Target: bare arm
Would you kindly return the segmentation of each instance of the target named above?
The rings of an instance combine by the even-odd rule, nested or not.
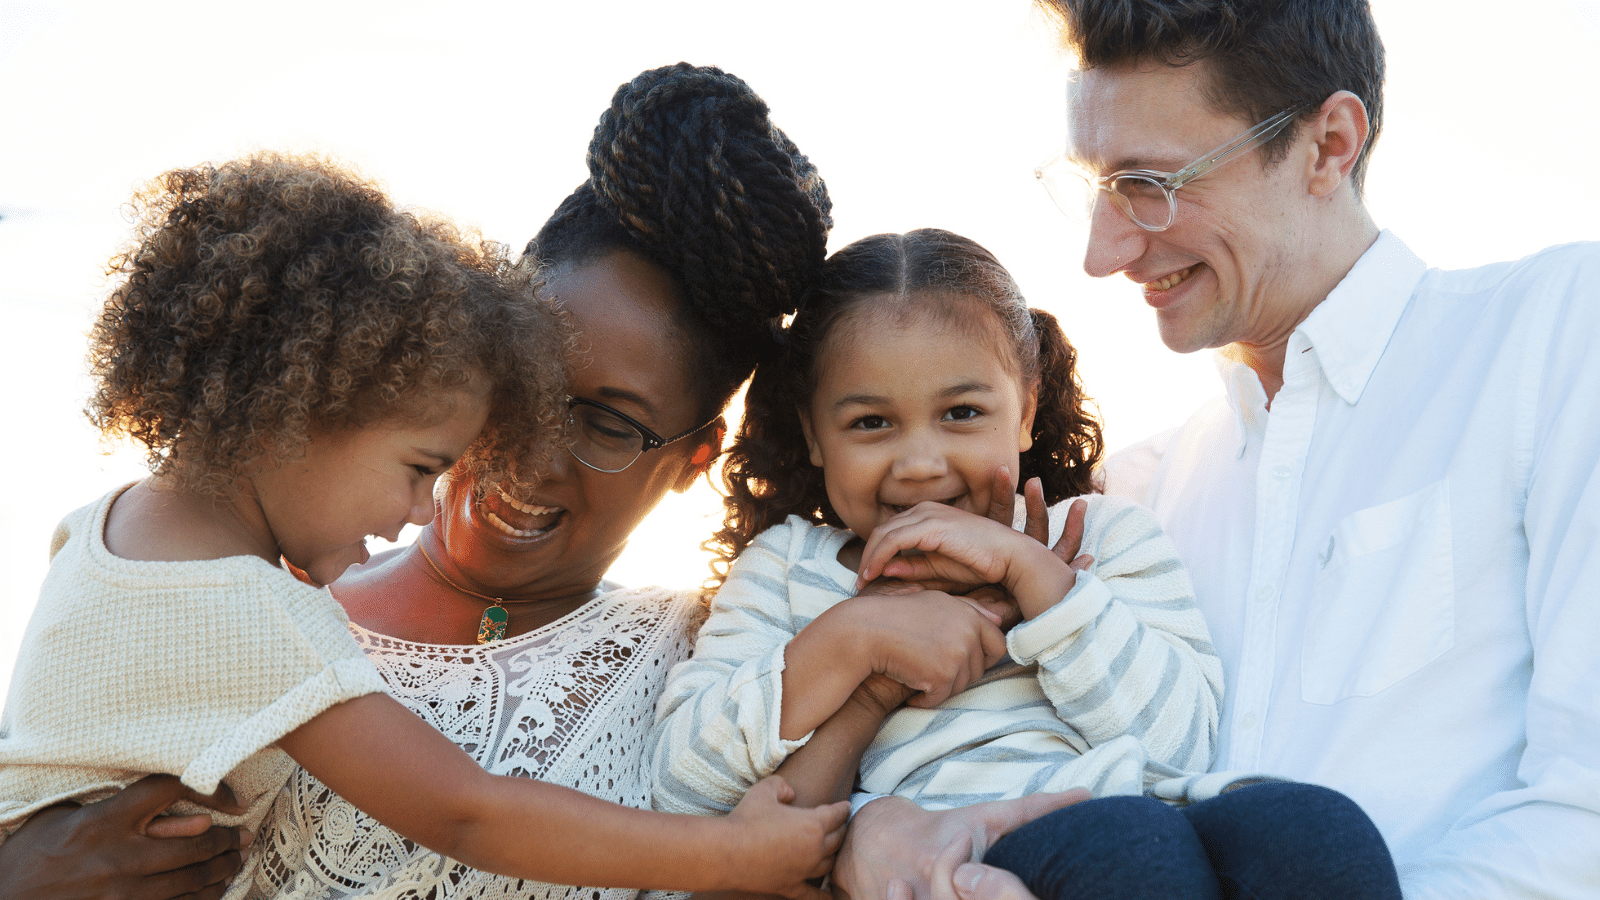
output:
[[[806,811],[786,805],[793,793],[778,778],[760,782],[727,818],[707,818],[671,815],[628,808],[545,782],[488,775],[459,748],[385,694],[372,694],[331,707],[281,740],[279,745],[309,772],[386,826],[432,850],[484,870],[515,877],[557,883],[688,890],[749,889],[800,897],[816,894],[803,880],[825,874],[837,847],[847,810],[843,804]]]
[[[862,683],[837,712],[817,728],[810,741],[790,755],[778,768],[776,774],[784,778],[796,791],[795,805],[815,806],[848,799],[854,787],[861,756],[875,737],[885,718],[914,693],[910,689],[884,676],[874,674]]]

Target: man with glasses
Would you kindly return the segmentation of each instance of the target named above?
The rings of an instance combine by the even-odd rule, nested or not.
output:
[[[1600,246],[1568,244],[1517,262],[1458,272],[1430,270],[1366,213],[1360,189],[1382,110],[1383,50],[1364,0],[1265,3],[1240,0],[1038,0],[1056,16],[1081,68],[1069,90],[1069,148],[1037,173],[1060,205],[1090,216],[1084,266],[1092,276],[1124,275],[1139,285],[1168,348],[1181,352],[1217,347],[1225,394],[1177,429],[1116,456],[1107,466],[1107,490],[1132,496],[1155,509],[1189,567],[1226,671],[1227,690],[1214,768],[1268,771],[1337,788],[1358,801],[1386,834],[1408,897],[1585,897],[1600,890],[1600,667],[1600,471],[1600,355],[1586,352],[1600,329]],[[1453,187],[1418,181],[1420,195]]]
[[[1124,275],[1139,285],[1166,345],[1179,353],[1216,347],[1225,394],[1177,428],[1116,455],[1106,464],[1106,488],[1153,507],[1188,567],[1225,671],[1226,690],[1213,769],[1267,771],[1339,789],[1362,805],[1388,840],[1407,898],[1596,897],[1600,887],[1600,537],[1600,353],[1588,352],[1600,329],[1600,245],[1564,245],[1515,262],[1456,272],[1430,270],[1365,211],[1360,189],[1382,114],[1383,50],[1365,0],[1036,0],[1056,18],[1081,67],[1068,91],[1069,147],[1036,173],[1062,209],[1089,217],[1084,267],[1092,276]],[[895,878],[926,878],[934,856],[946,867],[933,896],[949,897],[951,858],[937,855],[953,836],[996,833],[984,817],[922,812],[878,800],[859,811],[840,863],[858,898]],[[965,900],[998,900],[1027,894],[1007,873],[961,866],[952,885]],[[1416,200],[1472,186],[1434,183],[1419,173]]]

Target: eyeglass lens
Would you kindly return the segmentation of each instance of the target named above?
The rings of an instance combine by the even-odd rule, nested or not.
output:
[[[1170,196],[1164,186],[1155,179],[1139,175],[1127,174],[1116,178],[1107,186],[1115,203],[1136,222],[1145,228],[1159,230],[1164,229],[1171,224],[1174,211]],[[1086,201],[1093,204],[1096,195],[1092,191]]]
[[[1157,180],[1141,175],[1125,174],[1112,181],[1106,189],[1115,204],[1138,223],[1149,229],[1160,230],[1170,226],[1173,215],[1173,207],[1163,186]],[[1101,189],[1089,176],[1059,157],[1036,171],[1036,175],[1059,210],[1079,223],[1087,223],[1092,216],[1093,205]]]
[[[568,427],[572,441],[570,452],[582,462],[600,471],[617,472],[627,468],[643,452],[644,436],[625,420],[603,409],[586,405],[578,405],[569,410]]]

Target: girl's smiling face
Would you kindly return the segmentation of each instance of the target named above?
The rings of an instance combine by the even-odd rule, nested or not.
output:
[[[850,530],[863,539],[888,518],[920,502],[933,500],[981,515],[987,513],[995,469],[1005,465],[1015,476],[1021,452],[1029,448],[1036,401],[1034,388],[1023,384],[1018,364],[1007,351],[1008,344],[994,316],[978,304],[960,304],[975,320],[955,323],[930,310],[908,310],[899,298],[868,298],[834,324],[814,359],[816,388],[800,414],[812,464],[822,468],[829,505]]]

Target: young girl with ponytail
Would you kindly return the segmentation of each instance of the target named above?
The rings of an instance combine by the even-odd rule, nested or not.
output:
[[[1142,506],[1093,493],[1091,472],[1102,451],[1101,432],[1074,373],[1075,353],[1051,315],[1027,307],[1009,274],[986,249],[956,234],[928,229],[863,238],[828,259],[819,285],[804,298],[778,358],[758,368],[725,472],[728,516],[715,541],[730,565],[690,659],[673,670],[662,701],[652,759],[657,809],[708,813],[727,809],[868,688],[890,712],[859,762],[857,803],[891,793],[933,810],[1039,793],[1084,788],[1095,798],[1056,811],[1000,839],[983,858],[1018,873],[1039,896],[1216,897],[1220,885],[1267,881],[1270,896],[1296,896],[1306,872],[1325,896],[1398,896],[1331,867],[1308,866],[1297,839],[1373,850],[1372,879],[1394,885],[1379,836],[1354,803],[1321,787],[1206,772],[1212,758],[1223,673],[1175,548]],[[1024,515],[1012,518],[1017,482],[1024,482]]]

